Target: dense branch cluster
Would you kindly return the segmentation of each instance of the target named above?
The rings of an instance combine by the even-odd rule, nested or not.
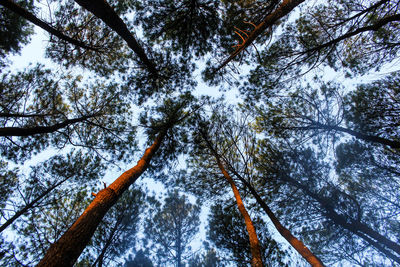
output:
[[[0,266],[208,266],[300,266],[306,263],[312,266],[394,266],[400,264],[400,90],[399,52],[400,44],[400,0],[343,0],[331,1],[285,0],[262,1],[252,0],[128,0],[76,0],[37,2],[30,0],[0,0],[0,256]],[[46,33],[47,43],[43,54],[54,63],[48,66],[40,63],[21,69],[13,64],[10,56],[23,52],[38,28]],[[201,239],[198,231],[205,226]],[[233,105],[232,94],[238,98]]]

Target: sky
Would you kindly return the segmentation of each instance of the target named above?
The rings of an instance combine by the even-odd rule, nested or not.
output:
[[[37,63],[43,64],[47,67],[58,70],[60,67],[44,57],[45,48],[47,44],[48,36],[43,30],[35,26],[35,35],[33,35],[30,43],[23,48],[20,55],[11,56],[10,59],[13,62],[12,67],[13,70],[21,70],[29,66],[29,64],[35,65]],[[369,82],[380,78],[386,74],[399,69],[398,61],[389,65],[377,72],[373,72],[367,76],[363,76],[362,79],[350,80],[342,76],[338,76],[334,73],[328,73],[325,78],[328,80],[333,80],[341,82],[346,86],[352,87],[356,84],[362,82]],[[222,93],[218,91],[218,88],[208,86],[201,82],[201,75],[200,73],[204,64],[200,63],[195,75],[197,77],[199,85],[197,89],[194,93],[196,95],[210,95],[216,97],[224,95],[228,103],[237,103],[239,94],[238,90],[232,90],[227,93]],[[108,185],[124,171],[134,166],[135,162],[132,164],[128,164],[125,166],[121,166],[121,170],[114,169],[108,172],[103,180],[99,182],[99,186],[102,186],[103,181]],[[156,192],[156,195],[166,191],[162,184],[151,179],[146,178],[139,181],[139,183]],[[58,153],[58,151],[54,149],[44,151],[25,163],[24,168],[28,168],[29,165],[46,159],[52,155]],[[202,225],[198,240],[199,241],[192,244],[195,250],[201,246],[201,240],[205,239],[205,224],[208,212],[208,208],[204,208],[201,214]],[[286,241],[277,234],[273,236],[281,242],[279,243],[286,243]],[[192,197],[190,202],[194,203],[194,198]],[[271,226],[271,231],[277,233],[275,232]]]
[[[38,63],[42,64],[47,68],[57,71],[62,69],[45,56],[45,50],[48,40],[48,33],[34,25],[34,30],[35,34],[31,36],[31,42],[21,50],[20,54],[8,57],[12,61],[11,68],[12,71],[21,71],[31,65],[33,66]],[[202,82],[201,77],[201,72],[205,65],[204,62],[199,62],[198,67],[194,74],[198,82],[198,86],[193,93],[195,96],[206,95],[216,97],[224,96],[227,103],[235,104],[239,102],[240,98],[238,90],[233,88],[227,92],[220,92],[217,87],[209,86]],[[204,206],[200,215],[201,224],[200,227],[200,232],[191,244],[193,251],[198,251],[201,247],[202,243],[206,238],[207,217],[209,212],[209,208]],[[105,177],[98,182],[98,187],[102,189],[104,181],[108,186],[111,183],[124,172],[135,165],[137,161],[131,162],[133,163],[118,166],[121,168],[113,168],[107,171]],[[161,199],[166,190],[162,183],[155,181],[144,174],[144,177],[138,180],[138,184],[152,191]],[[27,161],[21,166],[22,170],[28,172],[29,166],[45,160],[54,155],[61,152],[56,149],[50,148],[36,155],[31,159]],[[287,243],[277,232],[272,225],[272,223],[268,223],[274,238],[286,248],[291,250],[291,248]],[[192,195],[189,199],[193,204],[196,200]],[[138,143],[144,143],[145,139],[141,138]],[[291,256],[297,257],[293,250]],[[138,151],[137,156],[141,156],[142,152]],[[248,69],[244,69],[242,73],[248,72]],[[7,237],[12,239],[13,235]],[[267,222],[270,219],[265,218]]]
[[[35,34],[31,36],[31,42],[22,48],[21,53],[14,55],[8,57],[11,62],[10,67],[11,72],[21,71],[31,65],[42,64],[47,68],[54,70],[58,70],[61,68],[49,59],[45,57],[45,49],[47,45],[48,36],[47,32],[36,26],[34,26],[34,30]],[[167,190],[162,183],[150,178],[145,174],[136,182],[141,186],[149,190],[153,194],[157,195],[159,200],[163,199]],[[24,166],[18,166],[23,172],[28,173],[30,166],[37,164],[39,162],[43,161],[60,152],[58,149],[50,148],[32,157],[32,158],[24,162]],[[105,176],[98,183],[99,188],[103,188],[103,181],[108,185],[111,183],[125,171],[132,167],[137,163],[135,161],[131,163],[119,165],[119,168],[112,168],[106,172]],[[206,223],[209,208],[203,207],[200,216],[202,222],[199,233],[190,245],[191,245],[194,251],[199,250],[206,237]],[[217,88],[210,87],[203,84],[201,89],[194,94],[198,96],[203,94],[216,96],[217,97],[221,95]],[[10,232],[6,233],[9,240],[12,240],[15,236]],[[196,200],[193,196],[189,196],[190,202],[194,204]],[[201,77],[200,72],[198,69],[197,74],[198,81]],[[236,99],[235,95],[229,94],[233,101]],[[139,143],[143,144],[146,140],[142,137]],[[17,167],[17,165],[10,162],[10,167]],[[138,151],[137,156],[141,155],[143,151]]]

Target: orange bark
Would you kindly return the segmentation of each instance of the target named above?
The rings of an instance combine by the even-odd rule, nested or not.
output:
[[[51,266],[56,267],[73,266],[73,265],[89,242],[97,227],[107,212],[117,201],[128,188],[132,184],[136,181],[139,177],[147,168],[153,156],[160,146],[166,134],[168,129],[165,129],[159,133],[152,145],[147,149],[142,157],[134,167],[126,171],[119,177],[108,187],[98,192],[95,198],[75,222],[61,237],[58,241],[51,245],[43,259],[39,262],[38,266]]]
[[[216,73],[225,66],[244,50],[251,45],[254,40],[259,36],[269,27],[273,26],[278,20],[287,15],[296,7],[306,0],[283,0],[279,7],[273,12],[265,17],[261,23],[257,25],[254,29],[243,42],[241,45],[239,45],[235,52],[226,59],[215,71]]]
[[[279,220],[272,211],[269,207],[262,199],[251,184],[246,181],[240,174],[233,169],[232,171],[234,175],[238,177],[241,182],[247,187],[255,198],[257,202],[267,214],[278,231],[289,243],[293,247],[311,266],[316,267],[325,267],[321,260],[310,251],[307,246],[305,246],[303,242],[295,237],[288,229],[281,224]]]
[[[238,208],[245,221],[246,228],[249,236],[250,247],[252,256],[251,266],[255,267],[261,267],[263,266],[260,246],[256,231],[251,219],[244,205],[239,192],[232,178],[229,174],[225,169],[218,156],[215,155],[219,169],[220,169],[224,176],[231,186],[233,192],[235,197]]]
[[[250,248],[252,256],[251,265],[253,267],[260,267],[264,266],[262,261],[261,250],[258,238],[256,232],[255,228],[249,215],[244,205],[239,192],[232,178],[226,170],[221,161],[219,155],[212,145],[207,136],[207,134],[200,129],[200,133],[207,144],[207,146],[211,151],[215,158],[218,166],[225,178],[230,184],[235,197],[238,208],[245,221],[246,228],[248,233],[249,237]]]

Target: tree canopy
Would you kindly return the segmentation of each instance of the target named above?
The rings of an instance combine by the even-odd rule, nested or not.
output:
[[[78,0],[56,1],[0,0],[0,235],[0,264],[7,266],[261,266],[396,266],[400,264],[400,73],[399,66],[400,0],[273,0],[269,1],[247,0],[125,0]],[[52,63],[35,62],[20,68],[14,65],[11,58],[24,51],[39,30],[45,34],[44,56]]]

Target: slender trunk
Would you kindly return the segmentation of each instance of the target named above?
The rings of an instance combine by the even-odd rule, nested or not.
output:
[[[178,232],[178,237],[176,245],[177,249],[177,267],[182,267],[182,250],[181,248],[182,244],[181,246],[182,240],[181,241],[182,237],[181,230],[181,225],[179,225]]]
[[[71,119],[66,120],[60,123],[55,124],[50,126],[41,126],[24,128],[16,127],[8,127],[0,128],[0,136],[29,136],[37,134],[40,134],[51,133],[75,123],[82,122],[89,118],[94,117],[93,115],[89,116],[84,116],[79,118]]]
[[[250,191],[255,198],[257,202],[262,208],[266,213],[271,220],[275,227],[278,231],[289,243],[311,266],[320,267],[324,266],[321,260],[316,256],[305,246],[303,242],[295,237],[288,229],[283,226],[275,215],[266,203],[262,199],[253,186],[249,183],[238,173],[231,167],[231,170],[239,179]]]
[[[330,201],[319,196],[315,193],[310,190],[304,185],[300,183],[289,177],[285,177],[284,180],[289,183],[300,189],[310,197],[317,201],[325,211],[325,215],[336,224],[353,233],[372,245],[379,251],[380,251],[388,257],[391,258],[391,253],[388,253],[386,249],[381,246],[380,245],[384,245],[388,249],[390,249],[400,255],[400,245],[396,243],[385,237],[361,222],[344,216],[337,213],[334,209],[330,203]],[[371,238],[378,242],[370,242]],[[374,246],[379,243],[381,244],[378,246]],[[400,264],[397,257],[396,261]],[[365,238],[367,235],[368,239]]]
[[[102,267],[103,266],[104,256],[107,250],[112,243],[112,241],[116,232],[117,231],[120,224],[121,224],[124,217],[124,211],[121,212],[123,212],[119,217],[115,223],[114,226],[111,231],[101,252],[95,261],[92,265],[92,267],[94,267],[97,265],[98,267]]]
[[[43,259],[39,262],[38,266],[52,266],[57,267],[72,266],[87,245],[99,224],[107,212],[117,201],[122,195],[140,176],[147,168],[153,156],[160,146],[167,133],[168,128],[164,128],[159,134],[151,146],[147,148],[142,158],[138,161],[137,165],[125,172],[106,188],[98,192],[95,198],[76,221],[73,224],[61,237],[58,241],[51,245]]]
[[[250,217],[242,201],[241,197],[237,188],[232,178],[225,169],[218,156],[215,156],[217,161],[218,166],[225,178],[230,184],[235,197],[238,208],[245,221],[246,228],[249,235],[250,247],[252,255],[252,259],[251,264],[254,267],[259,267],[263,266],[259,241],[254,226]]]
[[[127,26],[123,21],[107,2],[106,0],[75,0],[78,4],[86,9],[102,20],[105,24],[115,31],[121,38],[125,40],[128,45],[137,55],[149,71],[151,73],[155,76],[157,76],[157,70],[155,65],[147,56],[144,50],[137,41],[129,30]]]
[[[335,125],[328,125],[313,121],[312,124],[313,125],[321,129],[329,130],[327,131],[333,130],[346,133],[351,135],[359,139],[370,142],[378,143],[389,146],[396,149],[396,148],[400,148],[400,142],[391,140],[376,136],[364,134],[353,130],[342,127]]]
[[[14,113],[0,113],[0,117],[4,117],[8,118],[12,117],[13,118],[22,118],[39,117],[54,116],[58,114],[50,114],[52,113],[46,114],[32,114]]]
[[[204,140],[207,144],[207,147],[211,150],[216,160],[218,167],[222,173],[224,177],[229,183],[231,187],[239,210],[243,218],[244,218],[246,227],[249,237],[250,248],[252,256],[251,265],[253,267],[260,267],[264,266],[262,260],[260,243],[259,242],[255,228],[249,215],[244,205],[239,192],[232,178],[226,170],[221,161],[219,154],[215,150],[207,137],[207,134],[200,129],[200,132]]]
[[[377,232],[366,225],[362,223],[351,218],[346,218],[338,214],[331,208],[327,208],[328,217],[337,224],[345,228],[359,236],[362,237],[359,233],[365,234],[366,235],[374,240],[376,240],[378,244],[384,245],[395,252],[400,256],[400,245],[383,236]]]
[[[362,234],[363,233],[357,233],[357,235],[361,237],[371,245],[377,248],[382,252],[389,258],[395,261],[396,262],[400,263],[400,258],[389,251],[378,242],[375,241],[371,239],[367,236]]]
[[[60,39],[79,47],[90,50],[98,51],[99,49],[89,46],[83,42],[80,41],[67,36],[65,34],[43,21],[38,18],[33,14],[23,8],[17,4],[12,0],[1,0],[0,5],[2,5],[8,9],[16,13],[25,19],[31,22],[41,28]]]
[[[217,72],[224,67],[246,48],[251,45],[254,40],[260,35],[269,27],[273,26],[277,21],[288,14],[296,7],[306,0],[283,0],[280,6],[273,12],[265,17],[261,23],[257,25],[253,31],[249,35],[230,57],[225,60],[214,72]]]
[[[27,211],[30,209],[47,195],[54,189],[69,179],[69,177],[65,179],[64,179],[58,183],[57,183],[46,190],[32,201],[23,207],[23,208],[18,211],[0,227],[0,233],[3,231],[10,225]]]

